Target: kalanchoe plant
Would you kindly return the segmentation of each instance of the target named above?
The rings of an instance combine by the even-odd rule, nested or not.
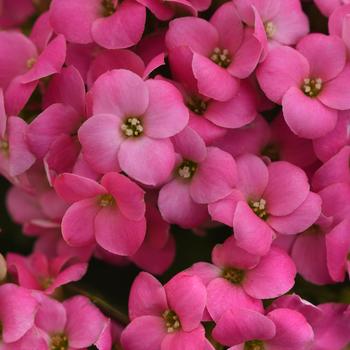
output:
[[[350,50],[350,0],[189,0],[0,0],[0,271],[0,349],[9,350],[345,350],[350,348],[350,172]]]

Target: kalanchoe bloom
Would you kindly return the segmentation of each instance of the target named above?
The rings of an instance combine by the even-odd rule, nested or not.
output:
[[[267,299],[279,296],[287,292],[293,287],[296,270],[293,261],[285,252],[278,248],[273,248],[263,257],[250,254],[237,246],[234,237],[230,237],[222,244],[216,245],[212,253],[212,260],[214,265],[207,263],[197,263],[187,270],[189,272],[201,277],[207,288],[208,297],[207,308],[210,315],[215,321],[219,320],[225,311],[229,309],[246,308],[261,311],[262,307],[260,299]]]
[[[62,220],[62,233],[64,238],[69,245],[77,247],[89,245],[96,241],[101,247],[114,254],[131,256],[136,253],[144,239],[146,231],[144,192],[141,188],[126,177],[117,173],[108,173],[102,177],[100,184],[92,180],[76,175],[67,173],[57,177],[54,184],[55,189],[59,195],[72,205],[67,210]]]
[[[271,50],[267,58],[259,67],[257,71],[257,77],[260,85],[268,98],[277,103],[282,104],[284,117],[291,130],[300,137],[315,139],[323,136],[335,128],[339,110],[346,110],[350,108],[350,93],[344,86],[350,77],[350,69],[346,64],[346,50],[345,45],[339,37],[314,33],[305,37],[297,44],[297,50],[287,47],[278,47]],[[320,52],[324,53],[320,61]]]
[[[290,309],[280,308],[269,312],[266,316],[252,310],[242,309],[229,310],[221,317],[213,331],[213,335],[216,340],[225,345],[231,346],[229,350],[271,350],[287,349],[292,350],[308,350],[314,338],[314,334],[310,325],[301,313]]]
[[[206,302],[206,291],[204,286],[198,277],[184,274],[183,273],[175,276],[163,287],[152,275],[142,272],[135,280],[130,293],[129,302],[129,313],[131,322],[122,333],[121,342],[123,349],[128,350],[175,350],[192,349],[205,350],[205,340],[204,329],[201,323]]]
[[[3,284],[0,288],[0,313],[1,335],[0,346],[6,348],[7,344],[11,343],[15,350],[16,343],[14,342],[20,341],[23,336],[33,327],[35,315],[37,311],[38,305],[36,300],[27,289],[18,286],[13,284]]]
[[[35,161],[35,157],[29,150],[25,140],[25,136],[28,126],[21,118],[13,116],[7,117],[5,110],[3,92],[0,87],[0,173],[4,176],[10,179],[23,173],[31,167]]]
[[[82,296],[76,296],[65,301],[62,304],[55,300],[42,295],[36,295],[40,302],[40,306],[35,318],[35,325],[41,332],[42,337],[49,349],[56,350],[85,349],[97,343],[99,340],[109,321],[97,308],[90,300]],[[101,350],[110,349],[111,343],[108,347],[96,347]]]
[[[347,1],[347,5],[343,6],[339,6],[332,14],[329,19],[328,25],[329,27],[329,32],[331,35],[335,35],[342,38],[348,50],[348,53],[350,53],[350,16],[349,18],[350,10],[350,1]]]
[[[244,22],[250,26],[254,26],[256,21],[255,16],[259,15],[264,26],[265,32],[270,44],[274,45],[278,44],[287,45],[294,45],[309,32],[309,28],[307,16],[303,12],[301,7],[300,0],[234,0],[234,3],[240,16]],[[254,14],[253,7],[256,9]]]
[[[167,180],[173,168],[175,160],[175,154],[173,146],[169,138],[182,130],[188,122],[188,112],[177,89],[168,82],[152,79],[144,81],[137,75],[129,71],[120,69],[108,72],[99,77],[94,84],[90,92],[92,104],[93,117],[89,118],[79,130],[78,134],[82,147],[83,154],[86,160],[93,169],[101,173],[122,169],[128,175],[134,179],[145,184],[155,186]]]
[[[350,4],[350,1],[348,0],[316,0],[314,1],[316,5],[323,14],[328,17],[329,16],[338,8],[344,5]]]
[[[9,272],[14,278],[18,280],[18,284],[23,287],[30,289],[44,290],[46,294],[52,294],[59,287],[65,284],[75,281],[80,280],[87,270],[87,263],[75,263],[71,258],[62,256],[51,259],[41,253],[37,252],[28,257],[26,257],[13,253],[8,253],[7,258]]]
[[[209,212],[212,219],[233,227],[238,246],[253,254],[263,255],[267,253],[273,240],[277,233],[286,234],[296,234],[306,229],[317,220],[321,211],[321,200],[318,195],[310,191],[310,187],[305,173],[299,168],[287,162],[282,161],[274,162],[266,166],[260,158],[253,155],[247,154],[237,158],[238,176],[238,186],[227,197],[215,203],[209,204]],[[289,181],[292,177],[293,182]]]
[[[206,147],[203,141],[195,131],[188,127],[182,132],[173,138],[175,150],[178,154],[178,158],[174,170],[174,178],[160,190],[158,204],[161,213],[165,220],[187,228],[196,226],[203,222],[207,216],[207,204],[226,197],[232,190],[236,183],[237,175],[236,164],[232,156],[216,147]]]
[[[67,40],[73,43],[84,44],[95,42],[101,46],[109,49],[126,48],[134,45],[140,40],[144,30],[146,15],[146,10],[144,6],[139,3],[132,0],[128,0],[120,2],[117,0],[89,0],[91,1],[79,0],[74,1],[66,0],[55,0],[51,2],[50,11],[50,20],[55,32],[63,34]]]
[[[232,3],[228,3],[221,6],[214,14],[209,22],[199,18],[189,17],[176,19],[170,22],[170,26],[166,36],[166,45],[169,50],[176,50],[176,48],[186,47],[190,49],[192,57],[191,64],[191,68],[198,84],[198,89],[201,94],[219,101],[226,101],[230,99],[237,93],[240,79],[248,77],[254,70],[259,60],[262,49],[261,43],[253,34],[245,35],[243,25]],[[178,65],[177,69],[181,70],[182,60],[172,63]]]
[[[0,26],[3,30],[3,28],[9,28],[17,26],[23,24],[29,17],[33,15],[34,11],[34,6],[32,0],[0,0]]]

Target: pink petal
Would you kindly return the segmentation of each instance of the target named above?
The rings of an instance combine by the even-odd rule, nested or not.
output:
[[[212,61],[208,58],[200,55],[194,52],[192,63],[192,67],[194,75],[198,82],[198,89],[201,94],[219,101],[226,101],[230,99],[237,93],[239,86],[239,80],[230,75],[227,70],[219,66]]]
[[[186,127],[182,132],[174,136],[172,139],[176,153],[179,153],[183,159],[191,160],[198,163],[204,161],[207,155],[207,151],[206,146],[202,138],[190,127]]]
[[[7,118],[5,110],[3,90],[0,87],[0,134],[1,138],[4,138],[6,130]]]
[[[209,104],[204,116],[213,123],[224,128],[239,128],[253,121],[257,113],[257,107],[255,101],[256,99],[254,90],[252,90],[248,84],[244,84],[242,83],[238,92],[233,98],[226,102],[212,101]]]
[[[64,302],[67,314],[67,319],[66,330],[70,347],[75,348],[84,348],[93,344],[98,340],[101,333],[107,320],[99,310],[88,298],[81,296],[76,296]]]
[[[320,101],[329,107],[339,110],[348,110],[350,107],[350,94],[348,89],[344,89],[345,84],[349,81],[350,77],[350,65],[347,65],[345,69],[334,79],[324,84],[323,90],[321,92],[318,97]]]
[[[207,306],[209,312],[214,321],[218,322],[218,321],[227,310],[236,310],[240,308],[248,309],[260,312],[262,311],[262,303],[260,300],[254,299],[245,293],[242,287],[238,285],[235,285],[226,280],[222,278],[217,278],[210,282],[207,288],[208,297]]]
[[[78,175],[67,173],[65,173],[58,176],[55,180],[54,187],[56,192],[60,196],[66,201],[72,203],[84,199],[95,197],[106,192],[103,186],[99,185],[96,181]]]
[[[230,236],[223,244],[217,244],[214,248],[212,252],[212,260],[214,264],[222,268],[231,267],[244,270],[249,270],[257,266],[258,262],[259,264],[260,257],[256,255],[253,255],[242,249],[238,247],[234,236]]]
[[[163,138],[170,137],[178,133],[185,128],[188,122],[189,115],[188,110],[184,104],[182,96],[178,90],[172,85],[166,81],[149,79],[146,83],[149,91],[149,104],[144,116],[144,124],[145,134],[154,138]]]
[[[205,160],[199,164],[195,174],[190,185],[190,193],[194,201],[202,204],[214,202],[227,196],[232,190],[237,180],[237,171],[236,164],[232,156],[218,148],[214,147],[207,147],[207,156]]]
[[[246,154],[237,158],[238,180],[237,186],[242,193],[246,199],[253,200],[260,200],[262,197],[268,183],[269,178],[269,174],[268,169],[262,159],[257,156],[250,154]]]
[[[146,16],[146,8],[136,1],[126,0],[121,3],[119,3],[114,14],[108,17],[102,17],[94,21],[91,31],[94,41],[101,46],[108,49],[115,49],[126,48],[137,44],[140,40],[144,31]]]
[[[310,78],[320,78],[324,81],[327,81],[336,77],[344,68],[346,60],[346,48],[342,40],[335,36],[327,36],[323,34],[313,33],[300,40],[297,46],[297,50],[306,57],[310,65]],[[320,60],[320,52],[322,52],[322,60]]]
[[[198,262],[198,263],[193,264],[190,268],[186,270],[186,273],[189,273],[197,276],[201,279],[205,286],[207,286],[212,280],[221,276],[221,269],[214,265],[209,263],[202,262]]]
[[[274,350],[279,350],[286,347],[291,350],[297,350],[301,349],[306,348],[312,343],[314,336],[313,330],[302,314],[296,311],[288,309],[278,309],[269,313],[268,316],[274,323],[276,327],[276,333],[275,337],[267,342],[269,349]]]
[[[233,310],[229,310],[223,314],[223,315],[218,321],[213,331],[214,338],[222,344],[231,346],[246,342],[247,341],[256,339],[263,340],[267,340],[273,338],[276,332],[274,323],[270,319],[256,311],[240,308]]]
[[[287,253],[280,249],[272,247],[267,255],[263,256],[257,266],[246,272],[242,285],[247,294],[258,299],[266,299],[275,298],[289,291],[294,286],[296,273],[296,268],[292,260]]]
[[[274,102],[281,104],[282,99],[286,92],[292,87],[298,87],[302,85],[303,79],[307,78],[309,74],[309,65],[306,59],[297,51],[287,46],[283,46],[272,49],[264,62],[257,68],[257,79],[262,89],[268,98]]]
[[[63,35],[59,35],[51,41],[37,59],[37,60],[32,69],[22,76],[21,81],[23,83],[29,83],[59,72],[64,64],[66,56],[66,43],[65,39]]]
[[[270,216],[267,220],[268,224],[274,229],[278,232],[284,234],[295,234],[304,231],[312,225],[317,220],[321,213],[321,207],[322,201],[320,196],[315,193],[310,192],[304,202],[295,210],[291,214],[284,216]]]
[[[76,43],[85,44],[92,42],[92,37],[90,31],[92,24],[96,18],[98,18],[101,7],[100,1],[98,0],[91,1],[79,0],[73,2],[68,0],[53,0],[50,7],[50,22],[56,33],[62,33],[68,41]]]
[[[234,216],[233,224],[234,234],[237,241],[237,245],[252,254],[264,255],[268,252],[271,245],[274,232],[266,223],[257,216],[245,202],[241,201],[242,202],[238,202]]]
[[[133,220],[140,220],[145,214],[145,210],[144,191],[137,185],[125,176],[117,173],[109,173],[104,175],[100,183],[107,189],[108,193],[112,194],[116,201],[118,208],[128,219]]]
[[[80,128],[78,132],[79,140],[82,146],[82,150],[84,158],[89,165],[96,171],[103,173],[111,171],[118,171],[120,170],[118,162],[118,151],[123,139],[121,128],[122,121],[117,117],[111,114],[99,114],[88,119]]]
[[[207,294],[206,289],[199,277],[185,274],[178,274],[169,281],[164,287],[169,305],[170,310],[174,311],[178,315],[181,325],[182,330],[188,332],[192,331],[199,326],[202,319],[207,299]]]
[[[150,274],[146,272],[141,272],[136,278],[133,283],[130,293],[129,298],[129,313],[131,320],[143,316],[151,315],[160,317],[164,311],[168,309],[167,301],[165,291],[163,287],[159,281]]]
[[[166,35],[166,44],[168,49],[185,46],[190,48],[193,52],[198,53],[204,56],[209,56],[217,45],[219,40],[219,36],[215,27],[203,19],[191,17],[182,17],[171,21],[170,24],[169,29]]]
[[[290,163],[282,161],[272,163],[268,166],[269,178],[268,183],[263,196],[267,203],[267,210],[271,215],[282,216],[290,214],[302,204],[308,196],[310,187],[307,177],[303,170],[296,166]],[[290,178],[294,178],[291,183]]]
[[[162,187],[159,194],[158,205],[163,218],[170,223],[179,225],[185,228],[190,228],[195,227],[203,223],[208,218],[207,206],[205,205],[195,203],[192,199],[189,192],[189,185],[178,180],[174,180]]]
[[[63,217],[61,226],[62,228],[62,234],[65,241],[70,245],[74,247],[85,246],[94,242],[95,230],[94,226],[95,218],[100,209],[96,198],[92,198],[90,199],[84,199],[75,203],[71,206],[68,209]]]
[[[145,237],[146,231],[146,224],[145,217],[137,221],[131,220],[127,218],[117,209],[113,207],[109,208],[107,207],[100,210],[96,216],[95,221],[95,229],[96,241],[101,247],[114,254],[129,256],[133,255],[140,247]]]
[[[121,144],[118,156],[119,163],[122,170],[128,175],[137,181],[147,185],[156,186],[166,181],[172,172],[175,160],[175,155],[173,147],[169,139],[153,139],[142,135],[139,139],[127,139]]]
[[[180,331],[173,334],[168,334],[162,343],[161,350],[181,350],[204,349],[205,343],[205,334],[204,327],[201,326],[189,332]]]
[[[121,118],[125,118],[129,116],[141,116],[145,111],[149,102],[149,95],[147,87],[144,81],[136,74],[128,70],[122,69],[117,69],[105,73],[96,80],[91,90],[93,107],[93,114],[113,114]]]

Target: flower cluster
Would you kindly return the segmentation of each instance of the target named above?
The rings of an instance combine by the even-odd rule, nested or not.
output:
[[[350,0],[315,0],[312,6],[328,18],[328,33],[313,33],[301,0],[231,0],[225,3],[208,0],[0,0],[0,174],[12,184],[6,198],[6,206],[14,222],[21,225],[24,234],[35,238],[33,252],[27,256],[11,251],[0,262],[0,347],[9,350],[123,349],[129,350],[343,350],[350,342],[350,306],[332,302],[315,305],[296,294],[284,295],[294,288],[297,273],[305,280],[318,286],[345,282],[350,274],[350,79]],[[103,314],[85,295],[67,295],[68,285],[83,278],[93,258],[120,266],[132,263],[142,270],[133,283],[129,298],[129,323],[123,325]],[[211,262],[199,261],[177,273],[163,285],[152,275],[162,275],[174,263],[176,248],[172,224],[188,231],[182,234],[210,234],[210,227],[223,228],[230,232],[228,237],[218,237],[213,246]]]

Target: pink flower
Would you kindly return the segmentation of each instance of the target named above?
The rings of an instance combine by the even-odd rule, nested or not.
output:
[[[62,304],[55,300],[39,294],[37,297],[40,301],[40,307],[35,318],[35,324],[41,333],[42,340],[46,343],[46,350],[48,346],[53,349],[85,349],[92,345],[96,344],[99,340],[109,321],[86,297],[80,296],[76,296],[65,301]],[[111,343],[108,347],[97,349],[110,349]]]
[[[335,10],[343,5],[349,4],[350,2],[349,0],[316,0],[314,1],[316,5],[322,13],[323,15],[327,16],[327,17],[331,15]]]
[[[239,15],[244,22],[250,26],[254,26],[256,21],[255,16],[259,16],[264,26],[265,32],[270,44],[274,45],[278,44],[287,45],[294,45],[309,32],[308,18],[303,12],[301,7],[300,0],[234,0],[234,3],[237,9]]]
[[[174,148],[169,138],[182,130],[188,122],[188,111],[183,103],[181,95],[170,83],[160,80],[151,80],[144,81],[137,75],[129,71],[122,70],[113,70],[100,76],[96,81],[90,93],[92,104],[93,117],[89,118],[79,130],[78,134],[82,147],[83,154],[86,160],[93,169],[101,173],[105,173],[109,171],[117,171],[121,168],[124,172],[137,181],[147,185],[156,186],[167,180],[173,168],[175,160]]]
[[[170,22],[170,26],[166,36],[166,44],[170,55],[178,49],[184,47],[189,49],[191,57],[191,69],[197,81],[199,93],[210,98],[220,101],[226,101],[230,99],[237,93],[240,79],[248,77],[253,71],[258,63],[262,50],[260,41],[253,35],[245,35],[242,22],[238,16],[232,3],[228,3],[221,6],[214,14],[209,22],[199,18],[189,17],[176,19]],[[185,69],[187,65],[181,59],[176,62],[173,61],[171,69]]]
[[[316,221],[321,211],[321,201],[318,195],[311,192],[307,177],[301,169],[287,162],[282,161],[270,163],[267,167],[259,157],[247,154],[237,158],[238,174],[238,188],[233,190],[229,196],[215,203],[209,204],[209,212],[212,219],[233,227],[238,246],[253,254],[263,255],[268,252],[276,232],[283,234],[295,234],[304,230]]]
[[[200,277],[207,287],[208,298],[207,303],[207,308],[210,315],[217,322],[227,309],[246,308],[254,310],[261,311],[262,307],[260,299],[265,299],[274,298],[287,292],[293,287],[296,270],[292,259],[283,251],[277,248],[273,248],[263,257],[253,255],[238,247],[233,235],[222,244],[216,245],[212,252],[212,260],[214,265],[207,263],[197,263],[187,270],[189,272]]]
[[[128,350],[175,350],[204,349],[205,339],[204,329],[201,323],[206,302],[206,292],[204,286],[198,277],[184,274],[180,274],[174,277],[163,287],[152,275],[143,272],[135,279],[130,293],[129,302],[129,311],[131,322],[122,333],[121,342],[123,349]]]
[[[231,346],[229,350],[238,350],[242,349],[253,350],[261,350],[266,349],[277,350],[281,349],[298,350],[305,350],[309,349],[314,337],[313,331],[310,325],[301,313],[290,309],[280,308],[269,312],[266,316],[252,310],[240,309],[227,311],[218,322],[213,331],[213,335],[216,340],[225,345]]]
[[[1,0],[0,7],[1,7],[0,18],[0,26],[3,30],[3,28],[8,28],[18,26],[22,24],[31,16],[32,16],[34,12],[34,8],[33,4],[31,0]]]
[[[131,256],[138,250],[144,239],[146,230],[144,191],[138,186],[126,177],[117,173],[108,173],[102,177],[100,184],[92,180],[76,175],[67,173],[58,176],[55,181],[54,186],[58,194],[68,202],[72,204],[66,212],[62,220],[62,233],[64,238],[69,245],[77,247],[89,245],[96,241],[101,247],[114,254]]]
[[[62,256],[56,258],[50,259],[42,253],[37,252],[28,257],[26,257],[13,253],[8,253],[7,258],[9,272],[17,279],[20,286],[30,289],[44,290],[46,294],[53,294],[57,288],[65,284],[75,281],[80,280],[87,270],[87,263],[75,263],[71,258]]]
[[[284,117],[291,130],[300,137],[314,139],[323,136],[335,128],[338,116],[338,110],[345,110],[350,108],[350,92],[342,87],[350,77],[350,69],[346,64],[346,48],[341,39],[335,36],[329,36],[314,33],[304,37],[297,45],[297,51],[289,47],[278,47],[273,49],[265,60],[259,67],[257,71],[257,77],[260,85],[268,98],[277,103],[282,104]],[[319,57],[320,52],[324,53],[321,61]]]
[[[177,163],[174,170],[174,178],[167,184],[162,187],[159,194],[158,205],[163,218],[170,223],[175,223],[183,227],[194,227],[203,222],[207,216],[207,204],[223,198],[231,192],[236,182],[236,164],[231,155],[215,147],[206,147],[203,141],[196,132],[190,128],[186,128],[183,132],[173,138],[175,150],[178,154]]]
[[[52,0],[50,8],[50,20],[55,32],[63,34],[69,42],[81,44],[86,44],[95,42],[101,46],[109,49],[126,48],[134,45],[140,40],[144,30],[146,15],[146,10],[144,6],[132,0],[127,0],[120,3],[115,0],[94,0],[90,1],[80,0],[73,1],[67,0]]]
[[[2,338],[0,342],[0,346],[6,348],[6,345],[13,342],[15,347],[17,342],[33,327],[35,315],[39,304],[27,289],[9,283],[0,286],[0,319],[2,327]]]

